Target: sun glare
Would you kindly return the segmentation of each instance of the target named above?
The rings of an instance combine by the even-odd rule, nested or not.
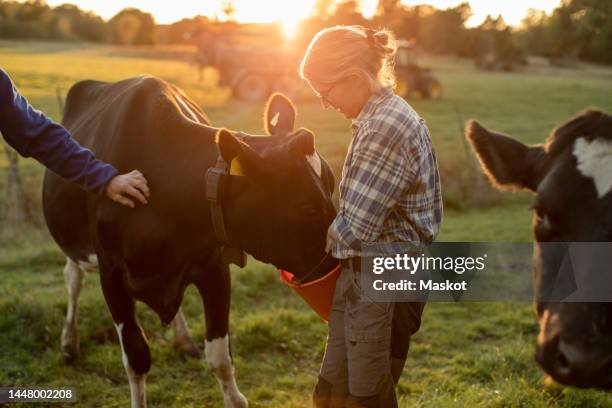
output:
[[[299,19],[289,18],[285,18],[280,21],[283,31],[283,33],[287,39],[291,40],[295,37],[299,23]]]
[[[241,22],[258,22],[262,23],[269,22],[278,22],[282,27],[284,35],[289,39],[294,38],[300,21],[312,15],[314,6],[314,0],[289,1],[269,0],[261,0],[257,1],[247,0],[236,0],[232,3],[236,11],[234,18]]]

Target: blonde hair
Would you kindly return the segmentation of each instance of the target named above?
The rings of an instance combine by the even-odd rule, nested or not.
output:
[[[368,81],[371,91],[375,91],[382,86],[395,86],[394,59],[396,48],[395,41],[392,33],[387,30],[373,30],[355,24],[354,26],[337,26],[325,29],[316,34],[309,45],[301,62],[299,70],[300,77],[310,83],[314,81],[320,84],[330,85],[349,75],[354,74],[360,75]]]

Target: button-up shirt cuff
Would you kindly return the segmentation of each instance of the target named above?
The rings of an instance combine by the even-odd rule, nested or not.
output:
[[[350,248],[358,251],[361,245],[360,240],[356,238],[347,222],[344,218],[341,213],[338,213],[335,219],[329,228],[328,234],[334,242],[334,246],[338,245],[341,247]]]

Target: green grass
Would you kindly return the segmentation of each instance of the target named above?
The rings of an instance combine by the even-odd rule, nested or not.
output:
[[[462,141],[462,123],[469,118],[478,118],[484,125],[514,135],[529,143],[541,143],[553,127],[589,105],[612,111],[612,70],[589,66],[577,70],[533,69],[516,73],[487,73],[475,71],[467,61],[431,58],[427,62],[441,79],[445,93],[442,102],[413,101],[413,106],[428,122],[442,172],[447,210],[439,241],[496,241],[523,242],[531,240],[529,194],[497,194],[478,181],[473,159]],[[123,407],[129,404],[129,391],[114,330],[95,275],[88,274],[80,305],[81,359],[73,366],[64,365],[59,354],[59,339],[66,305],[62,255],[43,228],[27,228],[19,232],[1,229],[0,238],[0,384],[71,386],[77,390],[79,406]],[[543,376],[532,359],[537,328],[530,303],[431,303],[426,307],[422,328],[413,340],[410,355],[398,389],[402,407],[540,407],[609,406],[612,402],[607,393],[544,387]],[[297,296],[279,284],[274,268],[251,260],[245,269],[233,269],[231,333],[238,385],[254,407],[302,407],[310,405],[310,394],[324,350],[326,328]],[[196,69],[183,62],[157,58],[155,52],[124,52],[115,48],[76,44],[0,42],[0,62],[34,105],[59,120],[56,92],[58,85],[64,95],[71,84],[86,77],[112,81],[143,73],[157,75],[180,86],[208,113],[214,125],[260,134],[262,106],[229,100],[229,91],[213,86],[214,71],[206,72],[207,80],[198,83]],[[162,327],[154,313],[139,304],[139,317],[150,340],[153,359],[147,390],[150,407],[220,406],[223,402],[216,382],[204,362],[184,359],[172,347],[172,331]],[[298,124],[316,132],[318,147],[338,176],[350,137],[349,124],[333,112],[321,110],[317,100],[307,97],[298,101]],[[196,342],[203,346],[205,328],[201,303],[194,288],[188,288],[183,307]],[[21,166],[28,194],[32,198],[39,223],[41,167],[31,160],[23,160]],[[0,198],[5,188],[5,159],[0,154]]]

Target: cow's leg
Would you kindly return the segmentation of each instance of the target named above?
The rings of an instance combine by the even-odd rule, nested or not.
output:
[[[68,257],[64,270],[64,278],[68,293],[68,302],[65,322],[61,336],[61,350],[64,360],[69,363],[78,358],[80,350],[78,327],[78,308],[79,296],[82,288],[84,277],[84,271],[78,264]]]
[[[132,408],[146,408],[146,377],[151,365],[150,351],[143,333],[135,317],[134,300],[125,292],[120,275],[117,270],[106,272],[103,268],[100,273],[103,292],[115,324],[122,351],[122,359],[128,378],[130,386]]]
[[[194,358],[200,358],[201,356],[200,352],[192,339],[191,334],[181,308],[180,308],[172,322],[172,326],[174,333],[174,345],[181,353]]]
[[[228,265],[220,264],[207,269],[201,276],[204,278],[195,283],[202,297],[205,311],[206,327],[205,354],[208,363],[218,381],[223,393],[224,404],[226,408],[248,407],[247,400],[237,387],[230,351],[229,340],[230,279]]]

